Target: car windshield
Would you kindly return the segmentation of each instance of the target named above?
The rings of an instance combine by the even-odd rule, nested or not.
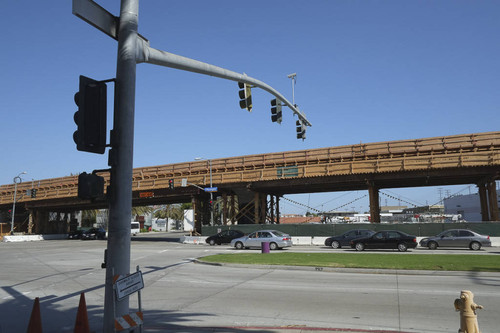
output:
[[[286,234],[280,231],[272,231],[272,233],[276,236],[281,237],[286,236]]]

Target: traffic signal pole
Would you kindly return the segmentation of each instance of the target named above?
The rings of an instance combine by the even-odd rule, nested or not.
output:
[[[212,76],[243,83],[250,84],[251,86],[260,88],[268,92],[281,100],[284,104],[290,108],[295,115],[297,115],[304,125],[308,126],[312,126],[303,113],[293,104],[289,101],[279,92],[267,84],[261,81],[243,74],[238,73],[233,71],[192,59],[160,50],[155,49],[149,46],[149,41],[140,38],[139,41],[140,47],[137,61],[153,64]]]
[[[92,0],[73,0],[73,14],[118,41],[117,65],[115,87],[115,106],[108,163],[111,168],[110,185],[107,195],[109,202],[109,219],[106,264],[105,295],[103,325],[103,332],[114,332],[114,321],[117,316],[129,315],[129,300],[127,296],[120,300],[115,297],[113,286],[114,277],[120,275],[124,276],[130,274],[130,262],[132,194],[133,154],[135,103],[136,63],[149,63],[203,74],[239,82],[263,89],[276,97],[289,107],[304,125],[311,126],[304,114],[275,89],[261,81],[223,68],[149,47],[149,42],[138,34],[138,14],[139,0],[121,0],[120,17],[114,16]]]
[[[118,47],[116,77],[115,96],[114,126],[111,135],[111,147],[108,164],[111,168],[110,190],[108,194],[109,202],[109,218],[106,277],[105,282],[105,296],[103,326],[103,332],[114,332],[114,324],[115,316],[121,316],[129,314],[129,297],[119,300],[114,297],[113,280],[115,275],[126,275],[130,273],[130,258],[132,195],[133,151],[135,100],[136,70],[136,54],[138,19],[138,0],[121,0],[121,5],[118,32]]]

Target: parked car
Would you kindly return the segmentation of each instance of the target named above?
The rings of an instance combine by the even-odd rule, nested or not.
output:
[[[82,233],[81,238],[82,240],[89,239],[106,239],[106,232],[103,228],[99,227],[101,228],[91,228],[87,230],[86,230]]]
[[[349,246],[352,239],[363,237],[367,237],[372,235],[376,232],[366,229],[354,229],[356,230],[351,230],[344,233],[338,236],[329,237],[324,241],[325,246],[330,246],[335,249],[341,248],[343,246]]]
[[[350,241],[350,246],[358,251],[362,251],[366,249],[397,249],[401,252],[405,252],[409,248],[416,248],[417,245],[416,236],[410,235],[400,231],[390,230],[386,230],[384,231],[380,231],[368,237],[354,239]]]
[[[274,230],[260,230],[252,233],[247,236],[240,237],[232,240],[230,244],[237,249],[250,248],[261,248],[263,242],[269,242],[269,250],[274,250],[292,246],[292,241],[291,236],[280,231]]]
[[[482,247],[491,247],[491,242],[490,237],[486,235],[482,235],[473,231],[465,229],[449,229],[451,230],[446,230],[433,237],[425,238],[422,239],[419,244],[423,247],[427,247],[433,250],[439,247],[467,247],[473,250],[478,250]]]
[[[207,237],[206,242],[207,243],[213,246],[213,245],[218,244],[216,245],[226,244],[230,243],[233,239],[243,237],[244,233],[238,230],[224,230],[214,235]]]
[[[72,231],[68,233],[68,239],[80,239],[82,234],[84,230],[80,229],[77,229],[79,230]]]

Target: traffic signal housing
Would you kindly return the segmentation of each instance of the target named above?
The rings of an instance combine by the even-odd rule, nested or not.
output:
[[[306,137],[305,132],[306,132],[306,128],[302,121],[301,120],[297,120],[296,123],[297,139],[302,139],[303,141]]]
[[[78,198],[86,200],[93,200],[104,196],[104,178],[95,174],[87,174],[85,171],[78,176]]]
[[[250,85],[240,82],[238,82],[239,89],[240,107],[243,109],[247,109],[250,113],[252,109],[251,86]]]
[[[31,193],[29,194],[31,194],[31,198],[36,198],[37,189],[31,189]]]
[[[80,76],[79,83],[79,90],[74,97],[75,102],[78,107],[78,111],[74,115],[74,120],[77,126],[77,130],[73,133],[73,138],[77,146],[77,150],[101,154],[105,153],[106,141],[107,95],[107,87],[105,82],[94,80],[84,76]]]
[[[174,189],[174,179],[169,179],[168,184],[169,182],[169,189]]]
[[[271,118],[272,122],[276,122],[279,124],[281,124],[282,120],[282,107],[281,100],[280,100],[276,98],[276,99],[271,100]]]

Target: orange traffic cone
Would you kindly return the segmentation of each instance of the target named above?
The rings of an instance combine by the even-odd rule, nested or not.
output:
[[[77,314],[76,319],[74,330],[74,333],[90,333],[87,311],[84,293],[81,293],[81,295]]]
[[[42,333],[41,317],[39,299],[40,298],[36,297],[34,303],[29,323],[27,331],[27,333]]]

